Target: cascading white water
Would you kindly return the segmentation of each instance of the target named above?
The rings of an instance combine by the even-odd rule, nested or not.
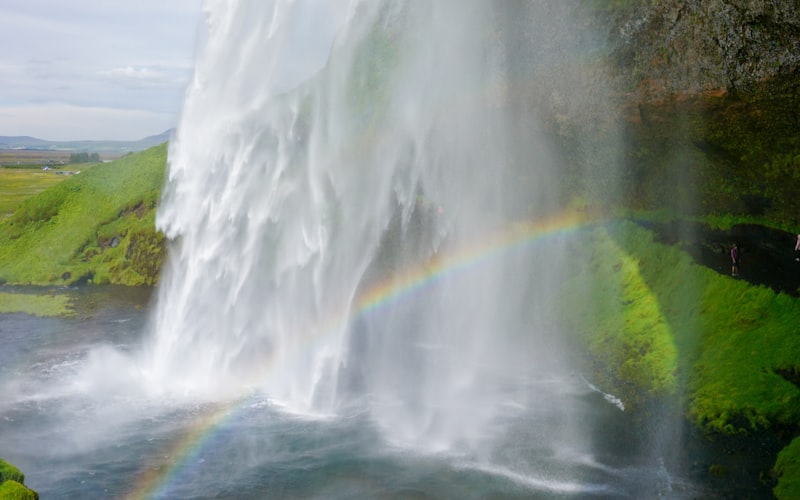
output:
[[[229,397],[254,389],[298,411],[331,413],[352,404],[366,410],[393,440],[445,448],[486,439],[503,414],[532,405],[529,387],[532,374],[554,369],[563,361],[557,346],[558,323],[548,299],[566,264],[557,243],[536,248],[535,253],[507,251],[472,260],[409,293],[365,311],[366,295],[403,273],[424,276],[426,267],[442,271],[466,250],[482,248],[511,224],[557,210],[556,167],[534,108],[519,108],[514,93],[520,79],[549,69],[561,54],[552,45],[535,50],[541,36],[567,17],[559,2],[515,6],[508,2],[441,0],[435,2],[373,1],[335,4],[341,23],[329,56],[325,69],[291,90],[284,78],[308,7],[300,1],[206,2],[207,31],[178,130],[169,150],[169,179],[157,223],[172,241],[168,268],[161,285],[147,367],[151,383],[163,390]],[[525,11],[526,27],[515,26],[515,9]],[[526,61],[514,60],[526,43]]]

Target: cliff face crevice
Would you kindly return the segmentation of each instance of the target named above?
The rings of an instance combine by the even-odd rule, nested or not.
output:
[[[670,95],[688,93],[693,94],[716,89],[725,89],[730,92],[750,92],[756,84],[797,71],[800,66],[800,11],[796,2],[781,0],[708,0],[700,2],[677,0],[661,0],[648,5],[615,11],[610,22],[609,38],[618,79],[636,90],[637,98],[644,100],[660,99]]]

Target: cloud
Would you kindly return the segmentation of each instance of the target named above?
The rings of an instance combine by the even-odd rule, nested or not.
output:
[[[0,103],[0,135],[28,135],[49,139],[92,139],[115,138],[135,139],[160,132],[175,125],[192,77],[196,40],[203,37],[201,0],[138,0],[131,2],[100,0],[2,0],[0,6]],[[272,59],[263,63],[275,66],[274,83],[280,91],[288,89],[309,77],[325,64],[335,32],[349,12],[351,0],[295,0],[287,4],[293,13],[286,17],[284,48]],[[253,4],[270,9],[266,0],[250,0]],[[216,0],[224,7],[226,0]]]
[[[111,69],[99,71],[98,76],[107,80],[108,82],[128,87],[172,88],[179,87],[185,87],[188,82],[189,69],[181,68],[154,66],[125,66],[123,67],[116,67]]]
[[[12,112],[17,118],[15,131],[11,135],[30,135],[46,138],[50,135],[72,135],[77,125],[68,119],[58,121],[67,124],[68,130],[54,134],[52,117],[69,115],[78,118],[82,116],[112,120],[101,130],[107,134],[124,135],[133,127],[125,127],[116,117],[124,114],[140,124],[148,116],[155,120],[145,135],[160,132],[174,125],[183,100],[184,91],[191,78],[196,29],[199,25],[201,0],[138,0],[134,2],[110,2],[103,0],[4,0],[0,6],[0,44],[4,49],[0,54],[0,103],[5,113]],[[74,110],[119,110],[114,113],[78,112]],[[2,123],[4,133],[15,124]],[[172,124],[163,124],[167,116],[172,118]],[[96,137],[84,136],[79,139],[91,139]],[[77,130],[89,130],[88,125]],[[60,103],[54,109],[52,102]],[[36,119],[47,120],[38,124]]]
[[[157,72],[148,67],[135,68],[131,66],[124,67],[116,68],[100,73],[113,78],[117,78],[141,80],[151,80],[157,77]]]

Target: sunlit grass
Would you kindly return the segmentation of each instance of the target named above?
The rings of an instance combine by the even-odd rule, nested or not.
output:
[[[58,175],[51,171],[47,172],[41,170],[0,168],[0,221],[11,216],[20,204],[29,198],[66,179],[66,176]]]
[[[702,428],[712,432],[734,433],[768,428],[774,425],[793,425],[800,420],[800,390],[775,372],[779,370],[795,370],[800,362],[800,338],[796,334],[796,318],[800,316],[800,300],[720,274],[699,265],[677,248],[656,243],[652,233],[631,223],[619,223],[610,228],[596,229],[591,236],[591,252],[583,269],[564,289],[573,328],[584,338],[593,356],[605,370],[597,374],[610,391],[616,391],[633,401],[658,393],[666,394],[675,389],[686,401],[689,417]]]
[[[13,500],[32,500],[38,498],[38,494],[24,486],[24,474],[18,468],[0,458],[0,499]]]
[[[155,232],[154,213],[160,194],[166,167],[166,144],[143,152],[130,155],[109,163],[99,164],[67,179],[22,202],[13,214],[0,225],[0,281],[16,284],[31,284],[70,283],[80,279],[90,279],[96,283],[112,283],[134,285],[153,284],[155,279],[150,270],[160,266],[160,248],[163,237]]]
[[[630,408],[639,407],[648,398],[672,395],[677,392],[677,352],[674,336],[661,310],[656,296],[642,276],[636,259],[626,254],[604,229],[597,229],[591,237],[591,255],[576,259],[576,262],[588,262],[564,287],[566,308],[565,313],[569,326],[580,335],[582,344],[586,345],[593,361],[593,379],[606,390],[614,392]]]
[[[620,222],[596,229],[586,236],[584,250],[576,250],[575,261],[585,264],[576,268],[573,278],[564,284],[562,300],[568,325],[580,336],[593,362],[592,378],[633,408],[652,397],[668,397],[674,393],[686,409],[689,419],[707,433],[738,434],[777,428],[794,428],[800,420],[800,389],[779,373],[800,374],[800,337],[797,333],[797,319],[800,315],[800,299],[723,275],[699,265],[677,247],[656,243],[653,233],[629,222]],[[800,494],[800,440],[781,452],[776,465],[779,482],[775,492],[777,498],[798,498]]]
[[[799,498],[800,492],[800,438],[797,438],[786,448],[780,452],[775,467],[775,471],[779,478],[779,482],[774,490],[776,497],[780,499],[794,499]]]
[[[11,313],[23,313],[38,316],[57,317],[55,316],[66,317],[72,316],[74,313],[70,305],[70,300],[67,295],[51,293],[41,294],[18,293],[0,292],[0,314]]]

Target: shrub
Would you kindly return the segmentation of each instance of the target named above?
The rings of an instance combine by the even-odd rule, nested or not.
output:
[[[0,483],[6,481],[11,480],[15,481],[19,483],[24,483],[24,475],[18,468],[0,458]]]
[[[785,499],[787,500],[800,498],[800,438],[796,438],[784,449],[780,452],[775,466],[774,471],[778,477],[778,483],[773,491],[776,497],[781,500]]]
[[[0,500],[38,500],[39,496],[36,492],[28,488],[19,482],[12,480],[8,480],[0,484]]]

